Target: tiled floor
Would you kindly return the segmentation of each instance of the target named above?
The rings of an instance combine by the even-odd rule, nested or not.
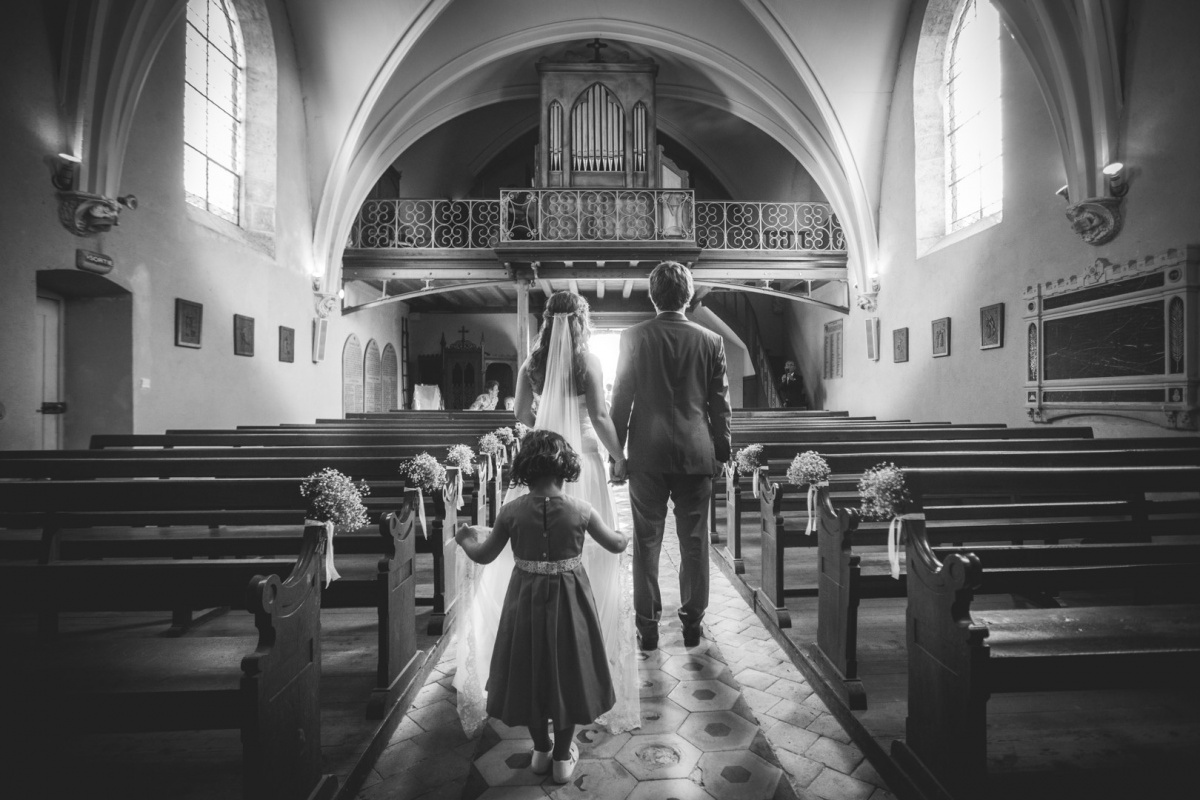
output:
[[[704,640],[696,648],[684,648],[678,622],[677,543],[669,516],[660,574],[665,612],[658,651],[639,654],[642,680],[642,728],[615,736],[591,726],[575,733],[582,757],[571,783],[561,786],[528,770],[531,743],[525,730],[510,729],[493,719],[475,739],[466,738],[457,719],[453,681],[455,643],[448,646],[360,792],[362,800],[393,798],[397,800],[523,800],[527,798],[618,800],[790,800],[890,800],[893,795],[715,564],[711,566],[711,595]],[[626,493],[617,493],[622,522],[630,519]]]

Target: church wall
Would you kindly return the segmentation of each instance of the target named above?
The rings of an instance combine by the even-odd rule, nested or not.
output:
[[[904,44],[886,140],[880,225],[881,283],[878,312],[870,314],[853,307],[848,317],[798,304],[789,305],[789,333],[806,381],[823,407],[888,418],[1030,424],[1023,404],[1025,337],[1021,327],[1022,293],[1027,285],[1083,272],[1098,256],[1117,262],[1147,256],[1200,240],[1195,211],[1200,203],[1200,156],[1195,147],[1195,126],[1200,116],[1195,75],[1200,74],[1200,52],[1186,44],[1182,32],[1200,26],[1200,10],[1193,4],[1178,0],[1169,3],[1131,4],[1125,60],[1125,106],[1118,153],[1131,173],[1123,231],[1110,243],[1097,247],[1083,243],[1067,226],[1064,201],[1054,193],[1066,181],[1061,154],[1045,105],[1028,62],[1012,38],[1002,34],[1003,104],[1005,193],[1003,220],[997,225],[926,255],[917,256],[914,176],[913,67],[924,4],[916,4]],[[844,378],[821,381],[822,337],[824,322],[844,318]],[[1003,349],[979,350],[979,308],[999,301],[1005,304],[1005,339]],[[1098,435],[1166,435],[1164,428],[1111,417],[1084,417],[1062,423],[1093,425]],[[931,320],[951,317],[951,356],[931,358]],[[870,315],[881,319],[880,361],[867,360],[864,321]],[[892,363],[892,330],[909,327],[909,362]]]
[[[463,338],[460,329],[466,327],[466,340],[478,343],[482,334],[485,350],[492,355],[516,355],[517,318],[514,313],[440,314],[411,314],[409,323],[410,351],[414,361],[418,355],[440,354],[443,334],[447,345]],[[531,336],[536,335],[537,328],[531,324]]]
[[[281,3],[271,0],[277,61],[277,138],[274,231],[251,233],[186,204],[182,184],[184,19],[171,31],[149,75],[133,119],[120,191],[138,196],[139,208],[122,212],[120,226],[90,239],[71,236],[57,221],[57,202],[43,157],[68,149],[66,127],[58,119],[55,83],[59,28],[44,22],[28,3],[8,20],[5,85],[0,121],[11,143],[0,166],[7,192],[0,202],[0,238],[8,255],[0,262],[0,402],[14,412],[0,422],[0,448],[33,448],[40,419],[35,415],[37,378],[32,357],[34,286],[37,269],[72,269],[76,247],[107,253],[117,263],[109,279],[132,292],[132,325],[124,343],[117,337],[105,346],[132,348],[132,375],[121,375],[107,407],[94,404],[68,420],[69,445],[80,446],[93,431],[114,429],[113,417],[128,419],[114,427],[154,433],[165,429],[301,422],[341,413],[341,345],[348,333],[400,347],[399,318],[396,307],[384,307],[342,318],[335,311],[330,320],[327,355],[323,364],[312,363],[312,205],[307,182],[307,150],[302,91]],[[196,350],[174,345],[176,297],[203,304],[202,346]],[[249,316],[255,320],[254,357],[233,355],[233,314]],[[287,364],[278,359],[279,326],[295,329],[295,361]],[[67,310],[67,338],[77,343],[88,336],[86,316]],[[260,145],[250,130],[248,161]],[[97,358],[103,348],[86,341]]]

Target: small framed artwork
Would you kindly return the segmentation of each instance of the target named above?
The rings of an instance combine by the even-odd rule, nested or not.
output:
[[[1004,331],[1004,303],[998,303],[980,308],[980,332],[981,340],[980,349],[990,349],[1003,347]]]
[[[935,319],[932,323],[932,353],[933,357],[945,357],[950,355],[950,336],[951,338],[950,317]]]
[[[254,357],[254,318],[234,314],[234,355]]]
[[[199,349],[201,345],[203,304],[176,298],[175,303],[175,345],[178,346]]]
[[[909,341],[908,333],[910,329],[906,328],[893,329],[893,362],[899,363],[908,361]]]
[[[879,353],[880,335],[880,322],[878,317],[872,317],[865,320],[867,351],[867,358],[873,361],[878,361],[880,357]]]
[[[294,363],[295,331],[291,327],[279,326],[279,362]]]

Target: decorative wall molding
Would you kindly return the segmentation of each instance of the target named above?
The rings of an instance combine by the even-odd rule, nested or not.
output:
[[[1121,200],[1115,197],[1099,197],[1085,200],[1070,206],[1065,212],[1073,231],[1087,243],[1093,245],[1102,245],[1114,239],[1121,229],[1122,219],[1120,206]]]
[[[117,200],[85,192],[66,191],[59,193],[59,215],[60,221],[66,229],[75,235],[84,237],[106,232],[119,224],[119,217],[122,206],[136,208],[136,202],[131,196]]]
[[[327,294],[319,292],[314,292],[315,300],[315,311],[319,319],[327,319],[337,307],[339,298],[336,294]]]

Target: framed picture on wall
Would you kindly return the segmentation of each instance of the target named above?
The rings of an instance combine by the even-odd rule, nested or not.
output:
[[[899,363],[908,361],[909,337],[908,338],[909,329],[906,327],[893,330],[893,362]]]
[[[980,308],[980,349],[990,349],[1003,347],[1004,329],[1004,303],[998,303]]]
[[[178,346],[199,349],[201,345],[203,304],[176,298],[175,303],[175,345]]]
[[[867,351],[867,358],[873,361],[878,361],[880,357],[879,353],[880,335],[880,322],[878,317],[872,317],[865,320]]]
[[[933,357],[945,357],[950,355],[950,338],[951,334],[950,321],[949,316],[932,321],[932,353]]]
[[[234,314],[234,355],[254,357],[254,318]]]
[[[295,331],[291,327],[279,326],[279,353],[278,358],[280,362],[294,363]]]

